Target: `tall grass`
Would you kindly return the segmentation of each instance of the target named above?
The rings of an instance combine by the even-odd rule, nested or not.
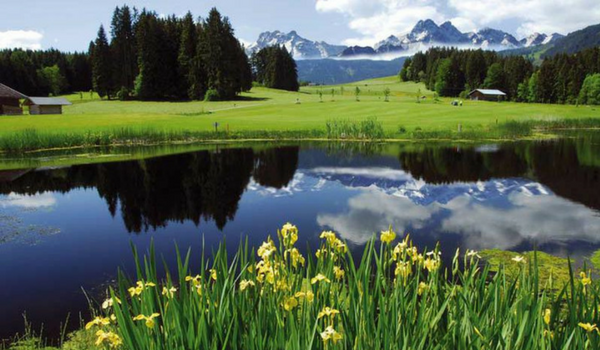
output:
[[[77,133],[44,132],[33,129],[26,129],[11,135],[0,138],[0,150],[9,153],[13,153],[34,150],[81,147],[125,145],[139,145],[178,142],[193,142],[213,140],[255,140],[264,139],[269,140],[323,138],[325,133],[321,130],[279,131],[262,130],[250,131],[237,131],[233,132],[221,131],[216,132],[212,131],[161,130],[148,128],[147,129],[121,128]]]
[[[328,120],[326,123],[326,129],[327,137],[331,139],[383,139],[385,136],[384,128],[381,122],[377,121],[377,118],[372,117],[364,120],[355,121],[346,119],[338,119]]]
[[[323,129],[288,130],[284,131],[268,130],[208,131],[177,130],[149,128],[131,128],[99,129],[94,131],[76,132],[41,131],[37,129],[27,129],[0,137],[0,152],[13,153],[36,150],[99,146],[130,145],[140,145],[183,142],[197,142],[215,140],[303,140],[327,138],[333,140],[358,140],[369,141],[386,139],[441,140],[514,140],[533,136],[535,131],[546,132],[564,130],[600,129],[600,119],[569,119],[508,121],[503,123],[466,128],[460,131],[447,129],[423,129],[419,127],[409,132],[402,126],[395,132],[387,132],[382,123],[374,117],[361,120],[337,119],[327,120]]]
[[[516,256],[510,268],[518,270],[517,278],[508,276],[502,266],[495,274],[479,260],[477,253],[455,254],[450,266],[443,266],[440,251],[419,252],[407,237],[397,243],[396,234],[391,230],[382,233],[380,243],[372,240],[366,245],[360,261],[355,261],[344,243],[331,232],[323,232],[321,245],[315,255],[303,257],[294,246],[298,233],[295,227],[287,224],[277,234],[279,243],[268,240],[256,252],[243,243],[234,256],[229,256],[224,243],[211,257],[203,256],[198,265],[191,264],[190,251],[183,257],[178,251],[177,273],[159,280],[156,257],[153,248],[142,259],[134,249],[138,275],[132,281],[120,272],[117,287],[111,290],[103,312],[87,326],[96,332],[102,345],[129,349],[441,349],[598,349],[600,337],[594,327],[599,321],[599,289],[586,275],[576,277],[571,271],[569,284],[561,287],[540,279],[535,254],[532,262]]]

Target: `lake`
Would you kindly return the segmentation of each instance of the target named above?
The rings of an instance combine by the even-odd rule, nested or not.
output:
[[[55,336],[70,313],[70,325],[78,326],[80,316],[88,317],[88,305],[84,290],[91,298],[102,301],[106,288],[114,283],[119,267],[133,274],[132,243],[145,252],[153,241],[157,251],[171,267],[175,260],[175,245],[185,249],[192,247],[194,261],[198,262],[203,244],[208,252],[226,238],[230,252],[236,251],[239,241],[247,239],[250,246],[257,246],[286,222],[293,222],[300,230],[299,247],[318,247],[320,231],[332,229],[347,241],[353,254],[359,255],[367,241],[391,224],[398,233],[409,233],[417,246],[433,248],[438,241],[449,259],[457,247],[479,250],[495,248],[516,251],[538,250],[582,260],[600,248],[600,138],[596,133],[580,137],[549,141],[475,145],[369,144],[356,143],[212,145],[206,150],[139,160],[53,168],[26,168],[0,172],[0,339],[24,330],[24,312],[37,331],[43,323],[45,335]]]

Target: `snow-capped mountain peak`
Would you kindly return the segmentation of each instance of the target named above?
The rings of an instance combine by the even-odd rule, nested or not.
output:
[[[286,47],[286,48],[295,59],[322,58],[333,57],[338,56],[347,46],[335,45],[331,45],[324,42],[311,41],[302,37],[294,30],[291,31],[287,34],[276,30],[272,32],[265,32],[260,34],[258,40],[247,48],[247,52],[249,55],[263,48],[276,45],[281,45]]]
[[[323,41],[311,41],[300,36],[294,29],[288,33],[277,31],[261,33],[256,42],[250,45],[246,51],[249,55],[265,47],[276,45],[284,45],[295,59],[325,58],[334,57],[355,57],[365,55],[390,54],[399,55],[426,49],[433,46],[456,46],[494,50],[500,50],[541,45],[550,43],[564,36],[556,33],[550,35],[535,33],[521,40],[517,40],[513,35],[500,30],[489,28],[484,28],[476,32],[462,33],[449,20],[438,26],[432,19],[418,21],[411,31],[403,35],[391,35],[385,39],[376,43],[373,47],[349,47],[341,45],[331,45]]]

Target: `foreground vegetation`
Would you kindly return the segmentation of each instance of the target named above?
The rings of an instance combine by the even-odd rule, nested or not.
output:
[[[586,271],[576,275],[569,269],[568,283],[562,285],[541,277],[535,253],[526,257],[516,255],[492,274],[489,265],[483,265],[477,252],[456,253],[449,266],[442,265],[442,253],[437,249],[420,252],[407,237],[400,238],[390,229],[381,233],[379,245],[372,241],[366,246],[360,261],[355,261],[347,246],[332,232],[323,232],[321,245],[314,255],[304,257],[295,246],[299,234],[297,228],[287,223],[277,232],[278,244],[270,239],[255,252],[243,244],[232,258],[223,244],[211,257],[203,257],[199,266],[191,265],[189,252],[184,258],[179,253],[177,273],[159,279],[154,251],[141,260],[135,251],[138,275],[131,281],[121,272],[118,284],[98,308],[101,312],[77,336],[80,342],[92,342],[100,348],[145,349],[195,349],[199,348],[256,349],[392,349],[596,349],[600,340],[597,324],[599,320],[598,303],[600,291]]]
[[[305,87],[299,92],[287,92],[257,87],[245,94],[241,100],[225,102],[177,102],[105,101],[89,94],[67,96],[75,105],[65,108],[65,115],[27,116],[0,116],[0,151],[16,151],[118,144],[142,144],[166,142],[191,142],[207,140],[275,139],[346,139],[431,140],[505,140],[539,137],[539,128],[583,128],[598,127],[598,112],[594,107],[465,101],[462,107],[451,106],[449,99],[437,99],[420,83],[399,83],[395,77],[363,81],[350,85]],[[357,130],[356,125],[376,119],[375,133]],[[336,130],[327,127],[335,124],[343,127]]]

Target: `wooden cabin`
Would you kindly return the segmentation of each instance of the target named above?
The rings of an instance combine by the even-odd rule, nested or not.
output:
[[[0,115],[19,115],[23,114],[23,111],[20,102],[21,99],[25,99],[28,97],[23,94],[5,85],[0,83]]]
[[[506,94],[500,90],[494,89],[477,89],[470,92],[468,96],[470,100],[494,101],[500,101],[506,99]]]
[[[29,113],[32,115],[60,114],[62,114],[62,107],[73,104],[64,98],[56,97],[28,97],[23,105],[29,106]]]

